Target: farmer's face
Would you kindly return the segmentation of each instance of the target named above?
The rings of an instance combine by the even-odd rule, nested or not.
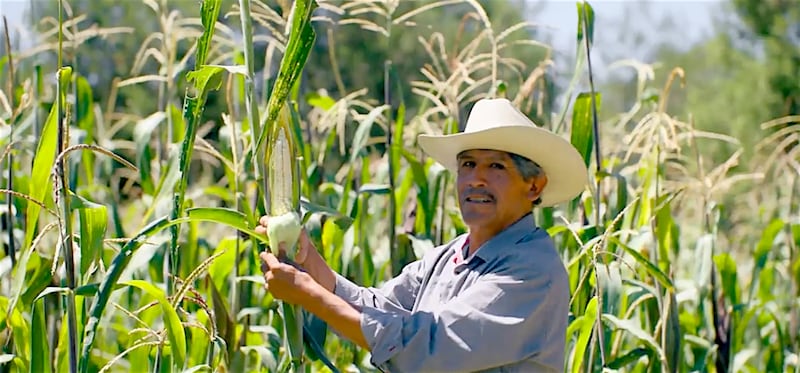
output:
[[[472,231],[483,231],[493,235],[500,231],[517,220],[532,209],[532,202],[537,199],[546,182],[546,178],[542,176],[526,181],[522,176],[509,154],[505,152],[490,150],[470,150],[461,153],[458,157],[457,187],[462,217]]]

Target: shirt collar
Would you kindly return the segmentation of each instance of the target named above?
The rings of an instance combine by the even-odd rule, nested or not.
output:
[[[472,257],[478,257],[484,261],[488,261],[492,258],[500,254],[506,248],[504,244],[515,243],[523,237],[533,231],[536,227],[535,220],[532,212],[530,212],[518,220],[483,244],[467,261],[472,260]],[[462,244],[453,246],[459,259],[463,259],[463,250],[469,243],[469,236],[467,233]]]

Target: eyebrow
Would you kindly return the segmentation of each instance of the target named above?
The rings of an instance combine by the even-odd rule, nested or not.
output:
[[[486,157],[487,162],[488,161],[500,161],[507,162],[511,160],[507,157],[503,157],[502,155],[493,155]],[[458,154],[457,156],[457,160],[461,160],[468,159],[472,160],[476,158],[475,156],[467,154]]]

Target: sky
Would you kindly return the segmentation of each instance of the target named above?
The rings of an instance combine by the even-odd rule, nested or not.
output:
[[[716,12],[727,2],[719,0],[589,0],[595,14],[594,42],[591,56],[593,68],[602,76],[606,74],[609,65],[622,59],[636,59],[644,63],[653,63],[652,52],[659,43],[668,43],[684,50],[712,35]],[[528,20],[542,25],[547,38],[556,51],[555,61],[560,71],[566,69],[570,72],[574,65],[576,45],[577,15],[576,1],[572,0],[521,0],[526,2],[528,9]]]

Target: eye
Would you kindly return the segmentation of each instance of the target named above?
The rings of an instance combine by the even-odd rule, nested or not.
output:
[[[471,168],[475,166],[475,163],[476,162],[467,160],[468,161],[462,161],[461,163],[461,167],[467,167]]]
[[[499,169],[501,170],[506,168],[505,165],[504,165],[500,163],[495,163],[497,162],[491,164],[492,169],[493,168]]]

